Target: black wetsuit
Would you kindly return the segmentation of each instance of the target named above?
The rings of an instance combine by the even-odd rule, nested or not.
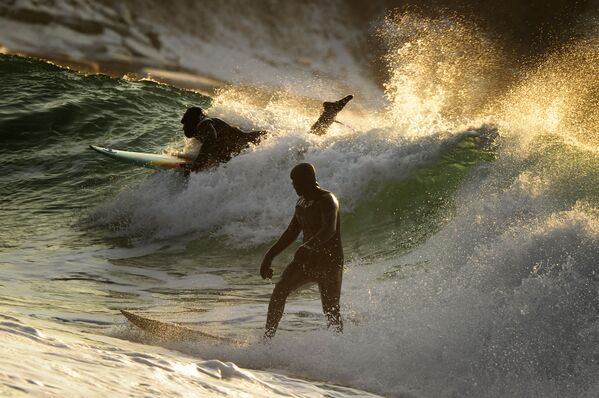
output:
[[[246,148],[251,143],[257,144],[266,131],[259,131],[245,132],[238,128],[232,126],[220,119],[216,118],[205,118],[197,124],[197,132],[194,137],[202,141],[202,146],[196,160],[196,166],[203,167],[207,167],[226,162]]]
[[[344,260],[340,232],[340,224],[339,209],[337,208],[336,226],[334,235],[328,240],[319,244],[316,250],[312,251],[307,258],[301,260],[295,259],[287,266],[273,291],[269,305],[266,326],[266,335],[272,337],[276,331],[284,310],[286,300],[289,294],[303,285],[314,282],[318,284],[323,310],[328,320],[328,325],[334,327],[338,332],[342,332],[342,323],[339,304],[341,291],[343,264]],[[322,202],[326,201],[325,197],[332,194],[323,190],[315,200],[308,200],[301,196],[296,205],[294,217],[289,228],[300,228],[303,232],[303,243],[309,242],[318,232],[322,226]]]

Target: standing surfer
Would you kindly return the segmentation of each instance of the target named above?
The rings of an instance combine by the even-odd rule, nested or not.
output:
[[[187,109],[181,120],[185,137],[194,138],[201,143],[201,148],[191,170],[195,171],[226,162],[244,149],[251,143],[257,144],[267,131],[258,131],[246,132],[230,125],[221,119],[208,117],[201,107],[192,107]],[[323,102],[323,111],[318,120],[311,126],[310,133],[323,135],[334,121],[336,116],[354,96],[349,95],[336,102]]]
[[[278,240],[265,255],[260,268],[260,274],[264,280],[272,278],[273,272],[271,265],[273,259],[293,243],[302,231],[303,233],[303,243],[296,251],[293,260],[285,269],[280,279],[275,286],[270,300],[264,336],[271,339],[275,334],[284,310],[286,299],[291,292],[309,283],[318,283],[323,311],[328,320],[328,326],[333,327],[338,332],[342,332],[342,322],[339,304],[341,289],[343,265],[344,260],[340,232],[339,202],[333,193],[320,188],[317,180],[314,166],[308,163],[301,163],[294,167],[290,174],[293,186],[299,198],[296,205],[294,215],[289,225]]]

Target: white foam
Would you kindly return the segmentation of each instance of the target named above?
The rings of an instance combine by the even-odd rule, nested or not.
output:
[[[334,192],[340,199],[343,211],[348,212],[368,193],[374,191],[386,182],[404,180],[417,168],[435,161],[441,152],[472,132],[466,132],[454,135],[437,135],[415,139],[404,138],[388,127],[353,133],[336,126],[331,135],[320,137],[295,131],[279,132],[218,168],[192,175],[186,188],[177,189],[173,186],[171,174],[166,173],[153,176],[140,184],[120,193],[116,198],[94,210],[92,216],[97,224],[118,224],[118,235],[159,239],[193,233],[210,234],[227,238],[231,242],[253,245],[271,241],[290,220],[296,199],[290,183],[289,172],[295,164],[305,161],[315,164],[321,186]]]
[[[254,397],[293,396],[337,396],[339,390],[344,391],[344,396],[374,396],[353,390],[305,382],[272,373],[242,369],[232,363],[215,360],[201,360],[163,349],[98,335],[83,333],[64,325],[17,316],[2,315],[0,325],[0,340],[4,349],[0,361],[0,389],[5,394],[25,394],[29,396],[84,396],[97,397],[113,395],[137,397],[148,396],[220,396],[229,397],[250,396]],[[3,314],[9,313],[3,309]]]
[[[565,397],[591,396],[598,387],[596,380],[599,328],[596,316],[599,301],[596,266],[599,261],[599,219],[594,208],[581,204],[571,206],[552,200],[552,186],[527,173],[505,176],[505,171],[516,159],[506,159],[489,167],[483,167],[460,193],[457,216],[417,250],[399,258],[379,259],[369,266],[356,259],[345,274],[342,298],[346,327],[341,337],[323,330],[281,331],[270,346],[235,350],[177,345],[178,350],[200,352],[233,361],[242,366],[255,366],[282,369],[307,378],[322,378],[388,396]],[[293,302],[287,312],[306,311],[320,319],[320,304],[316,296],[313,301]],[[286,314],[282,326],[288,325],[290,315]]]

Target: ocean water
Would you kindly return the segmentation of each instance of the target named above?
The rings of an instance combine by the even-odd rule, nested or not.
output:
[[[79,73],[42,60],[14,55],[0,55],[0,198],[0,396],[288,396],[501,397],[593,397],[599,393],[599,279],[599,150],[597,96],[599,53],[597,38],[585,20],[577,37],[546,51],[543,56],[519,65],[474,22],[452,16],[436,18],[400,11],[376,22],[376,37],[385,49],[386,78],[381,88],[362,74],[353,88],[351,78],[328,86],[331,76],[291,74],[295,85],[282,85],[288,65],[271,58],[268,62],[277,78],[265,80],[257,69],[252,86],[234,82],[209,96],[152,81]],[[343,335],[326,330],[317,290],[310,286],[289,298],[279,334],[268,346],[259,342],[273,285],[257,275],[262,255],[281,233],[293,212],[296,197],[289,180],[289,170],[300,161],[314,162],[322,186],[336,193],[341,203],[343,241],[347,259],[342,292]],[[179,122],[182,112],[192,104],[248,130],[267,129],[270,137],[220,167],[192,175],[188,181],[173,171],[158,172],[112,161],[88,149],[89,143],[156,153],[186,149]],[[247,342],[243,347],[153,338],[126,324],[119,308]],[[321,109],[314,95],[329,99],[355,89],[359,94],[338,117],[345,125],[335,124],[324,137],[305,134]],[[353,62],[344,72],[350,77],[364,66],[350,52],[336,56],[334,65]],[[115,28],[90,8],[77,11],[107,32]],[[72,21],[68,2],[50,9],[55,21]],[[275,281],[293,254],[291,249],[275,260]],[[32,24],[25,17],[14,17],[10,26]],[[54,44],[64,50],[77,47],[72,42]],[[231,72],[225,68],[221,78],[231,80]],[[2,34],[15,46],[16,35]],[[148,51],[136,56],[147,63]],[[82,35],[98,34],[89,27]]]

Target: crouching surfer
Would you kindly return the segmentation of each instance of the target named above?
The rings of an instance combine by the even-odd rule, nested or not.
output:
[[[260,268],[260,274],[263,279],[270,279],[273,274],[271,264],[274,258],[294,242],[301,232],[303,232],[303,243],[296,251],[293,260],[285,269],[274,289],[269,304],[264,337],[268,339],[274,336],[283,314],[286,300],[289,294],[308,283],[318,283],[323,311],[328,321],[328,326],[340,333],[343,327],[339,306],[341,289],[343,265],[344,260],[340,232],[339,203],[334,194],[319,187],[314,166],[308,163],[301,163],[292,169],[291,176],[292,184],[299,198],[296,205],[294,214],[289,225],[278,240],[265,255]]]
[[[256,131],[246,132],[236,127],[230,125],[221,119],[208,117],[201,107],[192,107],[187,109],[181,120],[185,137],[196,139],[201,145],[199,152],[191,167],[192,171],[208,168],[228,161],[252,143],[257,145],[267,132],[263,131]],[[336,102],[323,102],[323,111],[317,121],[312,126],[309,132],[322,136],[334,121],[336,116],[354,96],[349,95]]]

